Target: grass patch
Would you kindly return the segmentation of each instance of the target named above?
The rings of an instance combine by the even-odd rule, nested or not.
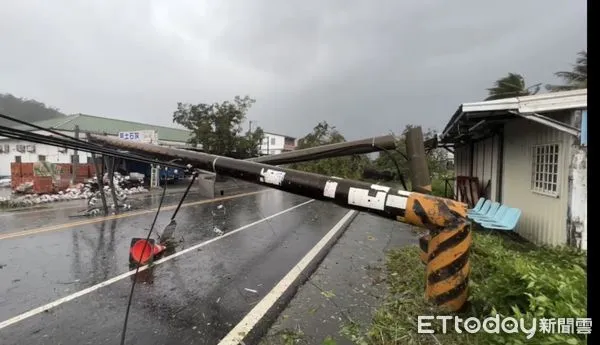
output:
[[[473,245],[471,255],[470,298],[467,310],[459,315],[463,319],[472,316],[482,319],[497,314],[503,317],[526,318],[525,325],[529,327],[534,319],[547,318],[573,318],[585,316],[587,299],[586,284],[586,255],[578,251],[565,248],[540,248],[505,235],[474,232]],[[437,321],[432,324],[437,327],[435,335],[417,333],[417,315],[448,315],[424,301],[424,265],[419,261],[419,247],[411,246],[389,252],[387,260],[389,293],[384,304],[375,315],[369,331],[363,336],[369,344],[555,344],[586,344],[585,336],[574,334],[542,334],[538,326],[535,336],[528,340],[524,333],[510,334],[489,334],[482,332],[471,334],[464,332],[460,334],[454,333],[452,324],[449,334],[441,334],[441,322]]]

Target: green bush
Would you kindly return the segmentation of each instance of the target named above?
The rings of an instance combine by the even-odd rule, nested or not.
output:
[[[471,301],[474,315],[493,315],[497,313],[504,317],[524,318],[529,325],[535,317],[539,322],[539,318],[567,318],[586,317],[587,298],[585,254],[569,248],[552,248],[546,247],[538,248],[501,236],[489,233],[485,234],[476,233],[471,261],[473,269],[471,275]],[[527,340],[527,344],[575,344],[585,341],[582,336],[555,334],[544,334],[539,332],[531,339]],[[491,341],[501,344],[521,344],[524,336],[488,335]]]
[[[474,232],[471,256],[470,295],[468,307],[460,316],[464,318],[472,316],[482,319],[498,314],[504,317],[524,318],[528,327],[535,317],[539,326],[539,318],[572,318],[583,317],[587,314],[586,271],[586,254],[569,248],[537,247],[514,238],[499,234]],[[482,332],[474,334],[429,334],[417,334],[417,315],[447,315],[424,301],[424,265],[419,261],[419,247],[411,246],[389,252],[387,265],[390,293],[383,307],[375,314],[371,328],[367,336],[371,344],[557,344],[585,344],[585,335],[549,334],[541,333],[539,329],[533,338],[527,340],[523,333],[511,334],[489,334]]]
[[[445,182],[443,179],[437,178],[439,179],[433,179],[432,182],[432,195],[438,196],[441,197],[452,197],[452,190],[445,190]],[[444,195],[447,194],[449,195]]]

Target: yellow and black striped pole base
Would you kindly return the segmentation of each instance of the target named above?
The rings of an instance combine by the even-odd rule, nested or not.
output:
[[[406,209],[406,219],[409,223],[429,229],[429,234],[424,236],[420,239],[421,259],[426,261],[426,288],[425,295],[427,299],[446,311],[458,311],[464,306],[468,297],[468,279],[470,270],[469,257],[471,242],[470,224],[466,218],[467,205],[453,200],[414,193],[409,196]]]
[[[426,295],[429,300],[446,310],[452,311],[456,311],[462,308],[466,301],[468,296],[468,287],[470,268],[469,258],[471,242],[470,224],[466,222],[457,227],[444,230],[431,238],[428,247],[428,261],[426,271],[427,280],[426,285]]]
[[[420,258],[423,264],[427,265],[428,259],[428,244],[431,238],[429,234],[424,234],[419,238]]]

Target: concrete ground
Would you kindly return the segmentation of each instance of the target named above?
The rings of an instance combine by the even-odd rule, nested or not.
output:
[[[345,344],[354,344],[349,340],[349,336],[341,336],[340,331],[347,330],[352,334],[350,325],[357,325],[363,329],[369,325],[373,314],[382,303],[382,299],[386,292],[385,254],[388,249],[418,243],[418,238],[407,225],[363,213],[360,213],[328,254],[319,267],[299,289],[296,295],[276,320],[260,342],[261,345],[288,344],[324,344],[324,340],[329,337],[338,345]]]

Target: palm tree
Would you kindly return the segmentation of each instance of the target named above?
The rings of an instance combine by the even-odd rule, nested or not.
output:
[[[526,88],[524,78],[520,74],[510,73],[508,75],[498,80],[494,83],[494,87],[488,89],[489,96],[484,100],[494,100],[498,99],[516,97],[536,94],[540,89],[540,83]]]
[[[565,91],[584,88],[587,88],[587,51],[583,50],[577,54],[576,64],[573,66],[572,71],[560,71],[555,73],[555,76],[561,78],[566,83],[563,85],[556,85],[546,84],[546,89],[552,92],[559,91]]]

